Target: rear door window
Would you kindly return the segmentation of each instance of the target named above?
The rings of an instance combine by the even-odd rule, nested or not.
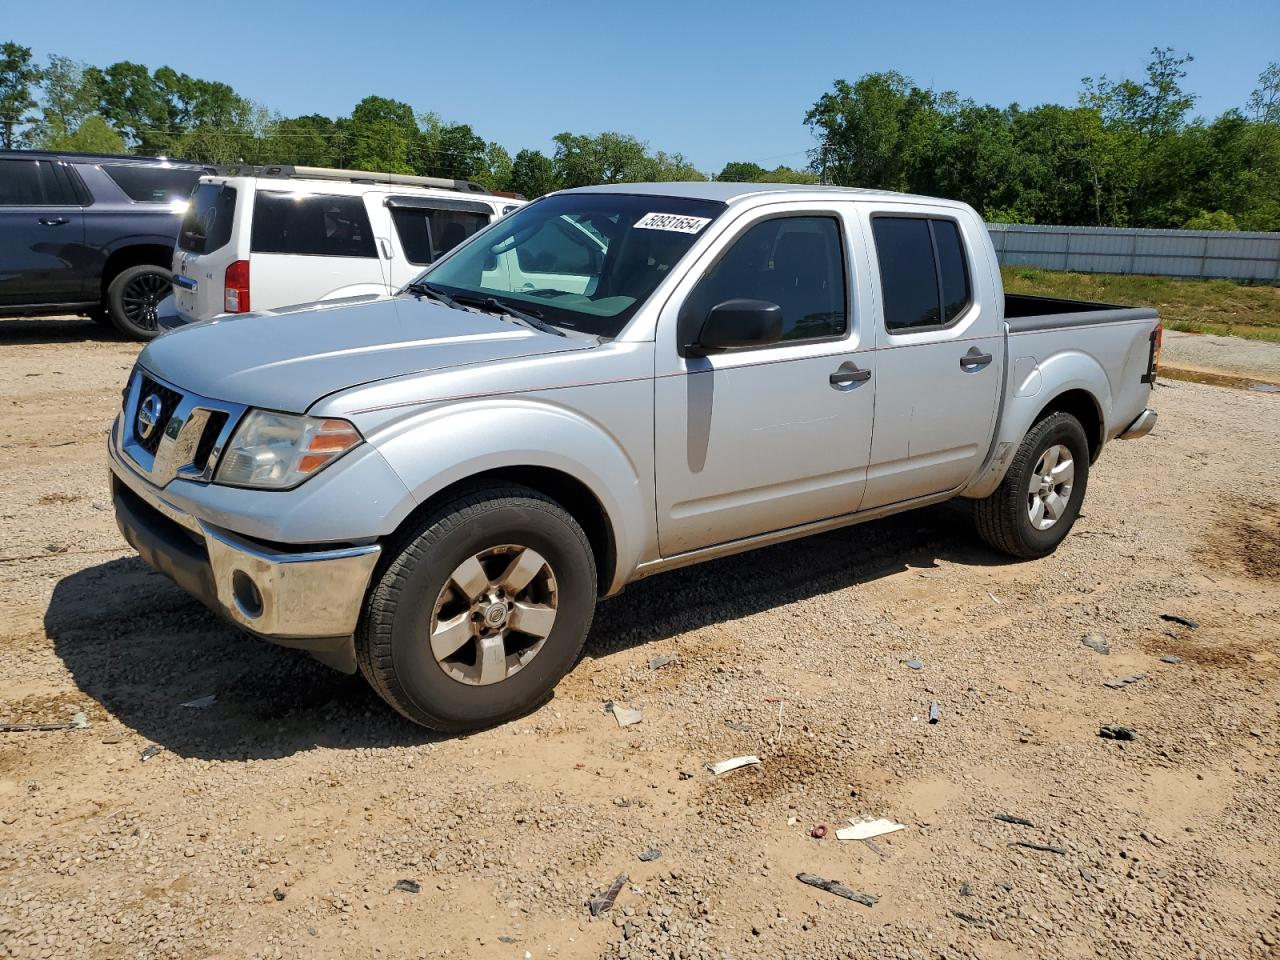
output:
[[[189,197],[201,174],[199,170],[141,164],[103,164],[102,168],[132,201],[162,203],[184,200]]]
[[[193,195],[181,227],[178,240],[178,248],[197,254],[203,254],[215,251],[226,245],[230,240],[235,209],[237,192],[234,188],[212,183],[198,185]]]
[[[964,250],[957,224],[948,219],[875,215],[872,219],[873,234],[879,263],[886,330],[893,332],[943,327],[954,322],[971,302],[971,288]]]
[[[317,256],[374,258],[376,254],[372,228],[361,196],[312,194],[260,190],[256,193],[251,234],[251,252]]]

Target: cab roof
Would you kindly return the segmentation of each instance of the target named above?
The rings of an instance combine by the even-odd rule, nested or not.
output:
[[[622,183],[573,188],[561,193],[604,193],[670,197],[716,201],[729,204],[772,195],[792,195],[796,197],[821,197],[841,199],[880,199],[900,201],[916,201],[947,206],[964,206],[956,201],[899,193],[894,191],[815,184],[747,183],[712,181],[679,182]]]

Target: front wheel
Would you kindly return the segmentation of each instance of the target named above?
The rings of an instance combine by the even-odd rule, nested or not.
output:
[[[106,305],[112,322],[122,334],[136,340],[151,340],[160,333],[158,308],[161,302],[170,295],[172,288],[172,273],[161,266],[144,264],[127,268],[113,278],[107,289]]]
[[[360,669],[378,693],[402,715],[425,726],[451,733],[484,728],[522,715],[541,704],[577,660],[595,611],[596,571],[590,546],[579,524],[560,505],[525,486],[505,485],[479,489],[440,506],[403,544],[382,572],[370,595],[356,640]]]
[[[1077,517],[1087,488],[1089,465],[1089,447],[1083,428],[1077,419],[1068,413],[1056,412],[1035,424],[1023,440],[1002,483],[992,494],[975,504],[975,518],[979,535],[991,547],[1019,558],[1032,559],[1047,556],[1065,539]]]

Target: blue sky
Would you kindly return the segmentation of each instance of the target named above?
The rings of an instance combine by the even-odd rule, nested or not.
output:
[[[801,118],[836,77],[852,80],[870,71],[897,69],[920,83],[996,104],[1074,103],[1083,75],[1139,76],[1152,45],[1169,46],[1195,54],[1186,83],[1200,98],[1197,111],[1209,116],[1244,103],[1268,59],[1280,59],[1280,1],[1083,0],[1070,4],[913,0],[894,3],[815,0],[711,2],[534,0],[457,3],[389,0],[270,0],[247,4],[0,0],[0,36],[32,47],[40,59],[52,51],[97,64],[127,59],[227,82],[238,92],[285,114],[344,114],[367,93],[392,97],[471,126],[514,152],[525,146],[547,150],[557,132],[632,132],[658,149],[682,153],[712,174],[730,159],[802,165],[811,140]]]

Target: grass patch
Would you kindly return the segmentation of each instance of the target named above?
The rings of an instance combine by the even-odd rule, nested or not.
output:
[[[1167,329],[1193,332],[1231,335],[1280,343],[1280,287],[1243,284],[1228,280],[1181,279],[1141,275],[1085,274],[1022,266],[1004,266],[1002,272],[1006,292],[1114,303],[1129,306],[1149,306],[1157,308]]]

